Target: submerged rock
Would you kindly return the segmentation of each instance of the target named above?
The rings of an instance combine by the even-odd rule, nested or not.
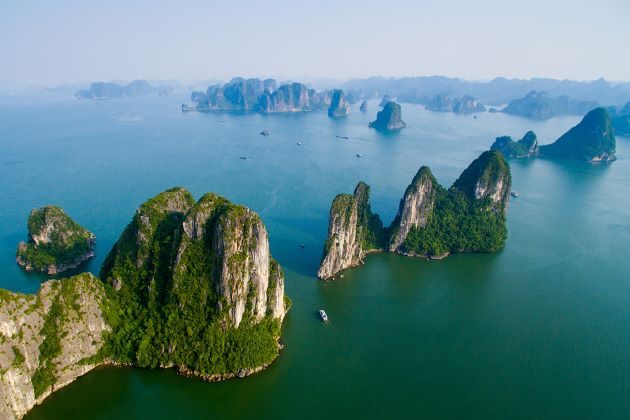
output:
[[[328,116],[332,118],[346,117],[349,113],[350,106],[349,102],[345,99],[345,95],[343,90],[336,90],[332,92],[332,97],[330,106],[328,109]]]
[[[27,271],[33,270],[42,271],[52,275],[69,269],[78,267],[81,263],[94,256],[93,247],[96,236],[72,220],[61,208],[54,206],[48,206],[38,209],[33,209],[28,219],[29,243],[20,242],[16,254],[16,262]]]
[[[605,108],[596,108],[588,113],[576,126],[572,128],[552,144],[540,146],[539,150],[541,155],[551,157],[564,158],[591,161],[615,161],[616,141],[611,122],[610,116]]]
[[[369,126],[383,131],[395,131],[406,127],[406,123],[402,120],[401,113],[401,106],[395,102],[388,102],[381,111],[378,111],[376,121],[370,122]]]
[[[499,150],[504,156],[514,158],[527,158],[536,156],[538,153],[538,146],[536,134],[532,131],[528,131],[519,141],[515,141],[509,136],[505,136],[497,137],[490,150]]]

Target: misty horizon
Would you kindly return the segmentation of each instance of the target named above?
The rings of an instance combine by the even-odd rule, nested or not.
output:
[[[20,85],[50,86],[119,80],[177,80],[185,83],[211,80],[226,81],[236,76],[248,78],[268,75],[279,80],[347,80],[377,76],[398,78],[437,75],[472,81],[487,81],[499,77],[514,79],[548,78],[587,81],[601,79],[615,82],[628,81],[630,62],[622,53],[630,36],[630,3],[622,0],[608,0],[597,3],[560,1],[552,3],[537,0],[525,5],[489,1],[472,4],[456,0],[437,5],[419,5],[406,0],[391,0],[384,9],[382,3],[339,4],[329,1],[297,6],[284,0],[274,0],[262,4],[238,0],[229,4],[188,2],[185,8],[173,3],[136,2],[131,5],[116,1],[105,6],[58,1],[54,8],[45,3],[0,4],[0,53],[5,64],[0,68],[0,80]]]

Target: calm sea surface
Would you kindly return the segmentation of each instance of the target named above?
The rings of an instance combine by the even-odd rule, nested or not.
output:
[[[140,203],[171,186],[185,186],[197,197],[210,190],[258,211],[268,228],[272,252],[286,271],[286,292],[294,302],[283,326],[283,352],[270,368],[247,379],[213,383],[179,377],[173,371],[120,368],[99,368],[56,393],[29,414],[30,419],[63,418],[338,418],[419,417],[436,418],[630,418],[630,138],[617,138],[618,161],[608,165],[538,160],[511,161],[513,187],[521,196],[510,203],[508,222],[509,237],[505,249],[493,255],[460,255],[432,262],[386,254],[370,256],[364,266],[349,270],[341,281],[323,283],[315,278],[326,234],[328,210],[335,193],[351,192],[360,179],[372,186],[372,206],[388,225],[395,215],[400,197],[420,166],[429,165],[439,182],[448,187],[468,164],[502,134],[519,138],[529,129],[536,131],[542,144],[553,141],[580,119],[566,116],[542,123],[500,114],[481,114],[476,118],[424,111],[420,106],[403,104],[403,118],[409,126],[399,134],[383,135],[367,128],[378,108],[375,100],[364,115],[354,106],[349,119],[333,121],[322,112],[271,116],[180,113],[181,97],[82,102],[71,98],[0,98],[0,288],[34,293],[45,276],[22,272],[14,262],[16,243],[26,238],[26,221],[31,208],[56,203],[97,235],[96,258],[81,268],[94,273]],[[315,311],[325,307],[332,322],[322,325]],[[263,128],[273,131],[269,138],[258,134]]]

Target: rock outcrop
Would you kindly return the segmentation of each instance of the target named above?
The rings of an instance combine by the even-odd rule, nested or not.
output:
[[[94,99],[98,100],[103,99],[109,99],[127,97],[132,97],[159,93],[158,89],[154,87],[145,80],[135,80],[126,85],[121,85],[116,83],[104,82],[96,82],[91,84],[90,88],[76,92],[75,96],[80,99]]]
[[[487,111],[484,105],[472,96],[466,95],[460,98],[450,98],[447,94],[443,93],[435,96],[425,107],[426,110],[437,112],[453,112],[457,114],[465,114],[481,112]]]
[[[448,191],[439,185],[427,167],[420,168],[401,200],[396,218],[388,229],[379,228],[381,220],[369,210],[368,196],[364,192],[368,187],[361,182],[353,196],[344,194],[336,196],[330,211],[328,237],[324,250],[324,255],[318,274],[320,278],[333,278],[339,271],[362,263],[367,250],[386,250],[412,256],[419,256],[431,259],[440,259],[456,252],[495,252],[503,247],[507,236],[506,219],[511,187],[510,168],[499,151],[487,151],[475,159]],[[368,209],[370,219],[379,221],[368,226],[360,221],[360,208]],[[360,238],[367,231],[373,239],[367,247]]]
[[[335,197],[330,210],[328,234],[320,267],[317,274],[320,279],[331,279],[336,273],[346,268],[361,264],[367,252],[382,249],[383,228],[379,217],[372,213],[369,202],[369,186],[361,181],[356,187],[353,195],[345,194],[340,194]]]
[[[590,110],[598,106],[596,101],[583,101],[572,99],[567,96],[560,96],[556,98],[549,97],[546,92],[531,91],[529,94],[522,98],[512,100],[501,112],[509,114],[522,116],[530,119],[539,120],[546,120],[559,115],[583,115]]]
[[[214,85],[209,87],[206,92],[198,91],[193,91],[190,97],[195,106],[182,105],[182,111],[228,111],[271,113],[298,112],[323,109],[331,103],[330,92],[326,91],[318,92],[301,83],[294,82],[276,87],[275,79],[252,79],[234,78],[228,83],[221,85]]]
[[[401,106],[395,102],[388,102],[383,108],[382,110],[377,113],[376,121],[370,122],[369,126],[378,130],[385,131],[395,131],[406,127],[406,123],[402,120],[401,113]]]
[[[463,193],[465,197],[474,199],[477,203],[481,203],[485,210],[490,209],[495,213],[503,216],[507,215],[511,186],[511,176],[509,166],[500,152],[496,151],[486,151],[471,163],[462,173],[451,188]]]
[[[393,101],[392,97],[388,94],[385,94],[382,99],[380,103],[379,102],[379,107],[383,107],[388,103]]]
[[[179,371],[213,380],[256,371],[270,363],[278,355],[280,326],[287,309],[284,293],[284,278],[280,266],[271,258],[266,229],[256,213],[214,194],[206,194],[196,203],[184,188],[173,188],[158,195],[142,205],[108,256],[101,271],[101,279],[113,286],[122,307],[128,308],[120,324],[135,325],[141,318],[144,322],[135,328],[115,328],[112,335],[112,348],[136,347],[136,353],[114,352],[112,359],[142,367],[175,366]],[[229,342],[241,352],[237,356],[227,347],[220,346],[221,342]]]
[[[505,136],[497,137],[490,150],[499,150],[504,156],[512,158],[524,158],[535,157],[538,153],[538,146],[536,134],[532,131],[528,131],[521,140],[515,141],[509,136]]]
[[[368,105],[366,100],[363,100],[360,106],[360,111],[364,113],[367,112],[368,108]]]
[[[389,244],[389,252],[397,252],[412,228],[423,228],[426,224],[433,210],[437,196],[435,188],[438,184],[428,167],[422,166],[412,181],[412,182],[407,188],[400,202],[398,213],[392,225],[392,234]]]
[[[102,282],[89,273],[44,283],[37,295],[22,295],[0,289],[0,418],[19,418],[52,392],[102,363],[122,364],[149,368],[174,366],[179,372],[212,381],[248,375],[260,371],[276,358],[281,347],[279,343],[281,324],[290,304],[284,293],[284,276],[280,265],[271,258],[266,228],[256,213],[214,194],[206,194],[197,203],[184,188],[172,188],[142,204],[106,259],[101,270]],[[38,242],[50,234],[50,230],[36,234]]]
[[[576,126],[571,129],[552,144],[540,146],[539,151],[542,156],[559,158],[574,159],[594,162],[595,161],[615,161],[616,141],[613,130],[610,116],[605,108],[596,108],[588,113]]]
[[[328,116],[332,118],[337,118],[346,117],[349,113],[350,107],[350,103],[346,99],[343,90],[334,90],[332,93],[331,103],[328,109]]]
[[[39,209],[33,209],[28,220],[28,228],[29,238],[28,243],[24,242],[19,243],[16,254],[16,262],[27,271],[34,270],[45,272],[50,275],[59,273],[71,268],[75,268],[88,259],[94,256],[93,247],[96,236],[72,220],[61,208],[54,206],[46,206]]]
[[[90,274],[83,274],[66,279],[46,281],[35,296],[0,290],[0,418],[7,419],[21,418],[35,405],[40,403],[54,391],[66,385],[92,369],[101,362],[100,352],[104,342],[103,334],[111,329],[103,312],[110,305],[102,283]]]

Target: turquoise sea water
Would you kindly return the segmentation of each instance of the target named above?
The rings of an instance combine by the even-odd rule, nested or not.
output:
[[[96,273],[106,254],[141,203],[161,191],[180,184],[197,196],[212,190],[259,212],[268,228],[272,253],[286,271],[286,291],[294,304],[283,325],[283,352],[270,368],[247,379],[213,383],[179,377],[173,371],[120,368],[99,368],[54,394],[29,414],[29,418],[211,418],[240,417],[284,418],[359,417],[591,418],[630,417],[630,139],[618,138],[618,161],[608,165],[538,160],[511,161],[513,188],[522,196],[511,201],[508,219],[509,236],[505,249],[497,254],[452,256],[443,261],[430,262],[387,254],[371,255],[364,266],[349,270],[341,281],[324,282],[314,279],[326,234],[329,204],[336,193],[351,192],[360,179],[372,186],[372,207],[388,225],[395,215],[400,197],[420,165],[429,165],[439,182],[448,187],[465,167],[500,135],[521,136],[531,128],[543,144],[554,140],[580,119],[566,116],[541,123],[501,114],[481,114],[477,117],[427,112],[419,106],[403,104],[403,118],[409,127],[397,134],[382,135],[366,127],[375,116],[378,101],[371,101],[369,113],[361,115],[356,104],[347,120],[330,120],[323,112],[292,115],[249,115],[180,113],[179,104],[186,98],[172,97],[83,102],[70,98],[0,98],[0,288],[34,293],[45,276],[20,271],[14,260],[16,244],[26,237],[26,220],[31,208],[55,203],[97,235],[97,257],[81,268]],[[332,322],[323,326],[315,311],[325,307]],[[263,128],[273,131],[269,138],[258,134]]]

